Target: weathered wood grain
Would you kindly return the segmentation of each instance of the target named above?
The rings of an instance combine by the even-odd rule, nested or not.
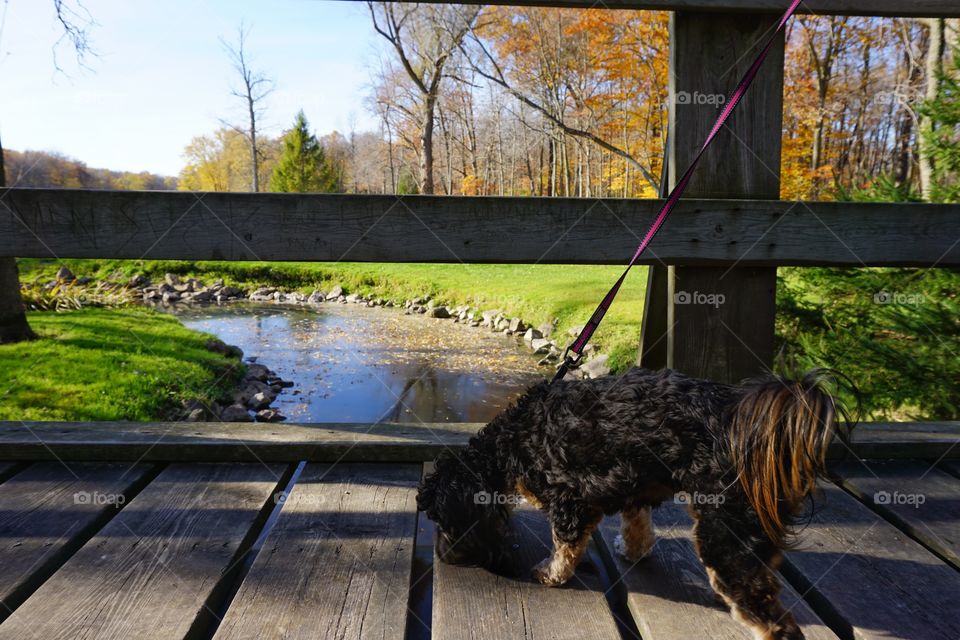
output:
[[[552,545],[549,526],[544,515],[527,506],[521,506],[514,513],[514,528],[518,535],[519,575],[514,578],[501,577],[479,568],[451,566],[434,559],[433,625],[432,636],[435,640],[455,640],[499,638],[549,638],[553,640],[611,639],[620,638],[615,620],[608,606],[594,557],[588,557],[580,564],[574,577],[564,587],[550,588],[531,581],[530,569],[549,554]]]
[[[602,5],[586,0],[463,0],[463,4],[487,4],[517,6],[540,6],[621,9],[674,10],[689,10],[719,12],[768,12],[782,14],[788,4],[783,0],[604,0]],[[951,17],[960,16],[960,7],[952,0],[804,0],[797,10],[801,14],[889,16],[918,17]],[[430,2],[439,2],[442,0],[426,0]]]
[[[842,636],[865,640],[897,638],[907,640],[951,639],[960,637],[960,573],[837,487],[824,485],[825,498],[809,524],[799,536],[800,549],[787,553],[781,571],[807,599],[821,617]]]
[[[154,473],[150,464],[116,465],[76,463],[66,465],[57,462],[33,464],[0,486],[0,620],[5,618],[125,504]]]
[[[341,464],[337,465],[307,465],[284,501],[281,513],[215,635],[215,640],[345,638],[404,638],[417,512],[415,498],[420,465]]]
[[[162,423],[102,422],[82,423],[59,422],[0,422],[0,457],[11,460],[32,461],[127,461],[176,462],[197,461],[226,462],[297,462],[303,460],[315,462],[422,462],[432,460],[445,449],[465,446],[471,436],[484,426],[480,423],[383,423],[374,425],[359,423],[272,424],[252,423]],[[856,426],[850,447],[835,441],[828,452],[833,459],[856,455],[862,458],[960,459],[960,422],[934,423],[867,423]]]
[[[208,193],[17,189],[7,191],[0,209],[0,255],[26,257],[179,259],[416,262],[624,264],[659,209],[660,200],[618,200],[467,197]],[[960,205],[943,205],[712,200],[688,200],[680,204],[641,262],[650,263],[657,258],[672,264],[767,266],[794,264],[960,266]]]
[[[838,482],[862,501],[943,559],[960,569],[960,480],[934,467],[931,461],[902,461],[849,461],[832,465],[830,471],[838,476]]]
[[[37,637],[47,640],[86,638],[116,638],[165,639],[185,637],[193,625],[209,616],[208,599],[219,587],[221,577],[242,552],[284,470],[280,465],[170,465],[1,625],[0,639],[9,640]]]
[[[657,542],[650,556],[636,563],[629,562],[614,552],[614,541],[619,532],[620,516],[605,518],[599,530],[605,559],[625,592],[628,607],[644,640],[685,640],[689,638],[709,638],[713,640],[750,640],[753,636],[749,629],[732,618],[727,609],[718,603],[702,565],[693,547],[691,534],[692,522],[682,505],[665,504],[654,511]],[[810,609],[789,585],[785,585],[780,599],[792,612],[809,640],[836,640],[836,636]]]
[[[668,366],[691,375],[731,383],[766,372],[773,365],[776,268],[732,264],[728,267],[672,266],[668,272],[667,312],[668,336]],[[670,182],[673,186],[698,155],[719,114],[716,104],[699,104],[696,96],[728,96],[753,62],[767,38],[775,18],[765,14],[721,14],[679,10],[671,15],[669,92],[670,152],[669,166]],[[718,134],[715,144],[705,153],[684,194],[691,198],[752,199],[777,199],[780,191],[779,166],[782,133],[784,36],[777,37],[764,64],[732,117]],[[770,219],[764,231],[777,222]]]
[[[22,463],[10,462],[2,462],[0,465],[0,483],[4,482],[22,469],[23,465]]]

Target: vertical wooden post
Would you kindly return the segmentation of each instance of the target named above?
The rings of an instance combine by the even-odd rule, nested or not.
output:
[[[775,309],[776,268],[678,266],[669,268],[659,283],[651,276],[648,302],[652,323],[645,327],[640,360],[647,366],[669,366],[687,374],[732,382],[766,371],[772,365]],[[670,101],[670,184],[674,184],[699,148],[714,122],[721,105],[753,60],[776,18],[772,15],[675,12],[671,21]],[[784,42],[782,36],[733,117],[705,156],[684,195],[691,198],[772,199],[779,198]],[[647,338],[663,338],[658,322],[666,326],[666,361],[658,364],[658,351]],[[662,233],[670,233],[668,222]]]

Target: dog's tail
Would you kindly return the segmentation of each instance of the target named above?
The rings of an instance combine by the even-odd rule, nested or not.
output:
[[[824,473],[827,449],[834,436],[846,437],[852,424],[846,411],[829,389],[835,389],[842,383],[852,384],[844,375],[825,369],[817,369],[808,373],[798,382],[775,377],[751,383],[735,408],[729,432],[729,441],[732,461],[740,483],[758,516],[763,530],[774,544],[785,547],[790,525],[803,500],[815,490],[817,478]],[[837,427],[841,419],[845,427]]]

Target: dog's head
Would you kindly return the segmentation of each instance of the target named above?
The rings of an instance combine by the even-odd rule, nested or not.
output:
[[[491,470],[485,466],[482,453],[472,446],[460,452],[445,452],[436,459],[434,471],[425,478],[420,485],[417,497],[417,506],[437,525],[436,548],[438,557],[446,563],[483,567],[496,573],[509,574],[514,570],[514,560],[510,540],[509,510],[501,495],[491,488],[497,485],[490,476]]]

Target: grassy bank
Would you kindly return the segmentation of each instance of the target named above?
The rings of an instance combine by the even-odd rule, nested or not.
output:
[[[38,312],[29,314],[29,322],[42,339],[13,345],[0,345],[0,420],[146,420],[174,417],[184,399],[214,400],[234,386],[240,374],[239,361],[208,351],[204,346],[211,336],[184,328],[175,317],[140,308],[127,308],[118,310],[86,309],[62,313]]]
[[[452,305],[466,304],[481,310],[498,309],[535,325],[557,320],[560,344],[566,341],[568,329],[586,322],[600,300],[622,271],[622,267],[543,265],[512,265],[317,263],[70,260],[63,262],[77,275],[104,279],[113,276],[127,278],[140,272],[157,281],[167,272],[196,277],[208,282],[221,277],[226,283],[248,289],[264,283],[308,293],[316,288],[327,290],[337,283],[352,293],[369,294],[401,302],[412,297],[427,296]],[[618,298],[593,341],[602,351],[609,354],[613,370],[622,370],[634,363],[637,352],[647,270],[639,267],[624,285]],[[40,260],[23,260],[20,265],[23,282],[51,280],[60,263]]]

